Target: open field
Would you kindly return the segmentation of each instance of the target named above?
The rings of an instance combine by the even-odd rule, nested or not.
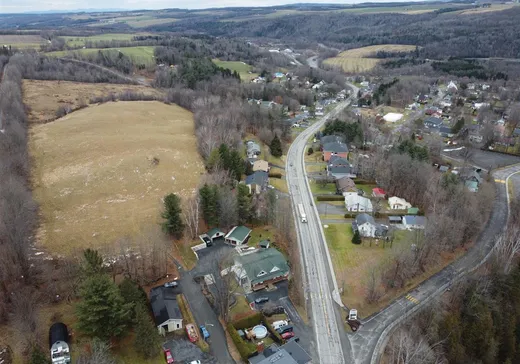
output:
[[[344,72],[362,72],[370,70],[376,66],[381,60],[376,58],[369,58],[375,55],[378,51],[397,52],[409,52],[415,50],[416,46],[410,45],[384,44],[352,49],[342,52],[336,57],[329,58],[323,61],[327,64],[334,66],[338,66],[342,68]]]
[[[172,23],[178,20],[174,18],[156,18],[150,15],[139,15],[137,16],[126,16],[120,17],[106,18],[102,19],[95,23],[89,24],[89,26],[100,26],[111,25],[119,23],[124,23],[128,25],[133,28],[144,28],[149,26],[156,25]]]
[[[129,102],[112,102],[74,112],[54,122],[35,126],[30,129],[30,152],[34,162],[33,174],[34,194],[40,206],[42,226],[38,234],[38,245],[52,253],[66,254],[77,248],[112,246],[116,240],[125,237],[132,239],[147,229],[156,228],[161,219],[162,199],[166,194],[173,192],[183,197],[192,196],[197,186],[204,167],[197,152],[192,113],[175,105],[169,106],[156,101],[148,102],[133,101]],[[159,162],[153,163],[155,157]]]
[[[91,54],[96,53],[101,50],[102,51],[107,51],[114,50],[119,51],[130,58],[135,63],[141,63],[147,65],[151,65],[155,64],[154,55],[154,46],[140,46],[138,47],[132,47],[110,48],[95,48],[79,49],[72,51],[61,51],[49,52],[45,54],[48,56],[63,57],[70,53],[74,52],[78,52],[82,54]]]
[[[483,13],[499,11],[507,10],[512,8],[516,6],[518,6],[518,4],[492,4],[491,7],[487,8],[481,8],[483,7],[473,9],[469,9],[461,10],[456,13],[460,14],[469,15],[479,13]]]
[[[41,123],[49,120],[53,120],[59,107],[64,106],[68,106],[72,109],[78,108],[82,103],[89,104],[89,99],[93,97],[110,95],[111,93],[118,94],[127,91],[138,92],[147,95],[161,95],[160,91],[152,88],[139,85],[107,84],[108,83],[84,83],[64,81],[23,80],[24,102],[30,109],[28,115],[30,123]]]
[[[241,80],[245,81],[249,81],[259,75],[255,73],[249,73],[253,67],[243,62],[237,61],[221,61],[218,59],[214,59],[213,61],[217,66],[228,69],[232,71],[236,71],[240,76]]]
[[[62,36],[61,38],[66,39],[66,44],[71,47],[77,47],[84,46],[87,41],[97,42],[100,41],[113,41],[111,40],[120,41],[130,41],[136,36],[144,35],[148,35],[150,33],[137,33],[133,34],[117,33],[109,33],[105,34],[101,34],[92,36],[83,37],[73,36]]]
[[[39,46],[48,42],[43,38],[38,35],[0,35],[0,45],[10,45],[17,48],[39,48]]]

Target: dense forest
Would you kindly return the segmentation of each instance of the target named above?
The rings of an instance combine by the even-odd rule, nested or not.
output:
[[[280,40],[293,44],[298,41],[319,42],[341,49],[348,49],[377,44],[409,44],[422,46],[421,55],[427,58],[437,59],[451,57],[495,57],[516,58],[520,56],[520,40],[517,36],[517,29],[520,18],[520,9],[509,9],[511,10],[468,15],[453,14],[449,12],[444,13],[406,14],[358,14],[340,13],[284,16],[277,18],[267,18],[236,22],[208,21],[204,22],[190,21],[181,21],[172,25],[154,26],[153,30],[182,32],[195,31],[217,36],[240,37],[263,37]]]

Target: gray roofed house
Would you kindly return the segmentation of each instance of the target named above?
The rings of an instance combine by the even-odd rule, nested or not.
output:
[[[284,280],[288,279],[289,273],[289,267],[285,258],[279,251],[273,248],[268,248],[264,249],[259,249],[251,253],[236,256],[234,260],[235,264],[233,268],[238,281],[247,293],[265,288],[269,284],[275,283]]]
[[[417,216],[407,215],[403,217],[403,224],[406,228],[411,229],[424,229],[426,224],[426,218],[423,216]]]
[[[274,344],[272,345],[261,353],[248,359],[250,364],[307,364],[311,362],[311,357],[296,341],[292,340],[281,346]]]
[[[150,302],[154,316],[154,320],[160,334],[162,335],[182,328],[182,321],[183,319],[176,297],[178,293],[175,288],[167,288],[163,286],[153,288],[150,292]]]
[[[447,126],[440,126],[438,131],[441,136],[444,137],[450,137],[454,136],[454,133],[452,132],[452,128]]]
[[[347,177],[344,177],[336,179],[336,184],[337,192],[341,194],[345,192],[357,192],[357,190],[356,186],[354,182],[351,178]]]
[[[321,136],[320,141],[320,145],[322,146],[328,143],[338,142],[339,143],[344,143],[346,142],[344,136],[336,135],[328,135],[324,136]]]
[[[258,194],[265,190],[267,188],[269,180],[268,173],[269,172],[261,171],[255,171],[254,173],[246,177],[245,184],[249,187],[250,193],[254,193]]]
[[[341,157],[337,155],[332,155],[328,162],[329,167],[330,166],[335,166],[333,167],[342,166],[350,166],[350,165],[349,161],[345,158]]]
[[[255,142],[251,140],[250,140],[246,142],[246,149],[247,157],[250,158],[255,158],[259,155],[261,154],[261,149],[259,145]]]
[[[335,179],[339,179],[345,177],[352,178],[356,178],[356,174],[354,170],[350,165],[346,165],[332,166],[328,165],[327,168],[327,175],[330,176],[334,177]]]
[[[355,219],[352,223],[352,227],[353,231],[359,231],[360,237],[375,237],[378,226],[373,217],[365,213],[362,213],[357,215]]]
[[[323,150],[324,152],[343,153],[348,152],[348,148],[346,144],[344,143],[335,142],[331,142],[329,143],[323,144]]]
[[[430,117],[424,120],[424,125],[429,128],[439,128],[443,123],[442,119],[441,119],[437,117]]]

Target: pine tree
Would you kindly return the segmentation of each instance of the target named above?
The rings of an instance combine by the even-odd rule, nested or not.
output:
[[[230,164],[231,166],[230,159],[230,152],[228,146],[225,144],[221,144],[219,148],[220,162],[221,160],[222,166],[225,170],[230,170]]]
[[[243,184],[239,184],[237,188],[237,206],[239,221],[240,224],[244,224],[250,221],[251,217],[251,198],[249,195],[249,188]]]
[[[241,178],[245,171],[244,163],[242,158],[240,154],[237,150],[232,150],[230,153],[229,161],[229,165],[230,169],[229,170],[231,175],[235,180],[240,181]]]
[[[161,339],[146,307],[142,302],[135,307],[136,314],[135,337],[134,346],[137,352],[142,355],[144,359],[152,358],[158,355],[161,342]]]
[[[166,220],[162,224],[163,231],[168,234],[178,239],[182,236],[184,229],[184,223],[181,216],[181,212],[180,199],[177,195],[172,193],[168,195],[164,198],[164,205],[165,209],[162,214],[162,218]]]
[[[126,278],[119,284],[119,290],[122,297],[125,303],[128,304],[131,311],[131,316],[133,321],[135,322],[136,314],[135,308],[139,305],[147,302],[147,298],[146,294],[142,288],[135,282],[128,278]]]
[[[127,326],[129,307],[125,304],[118,288],[110,279],[107,275],[101,274],[97,274],[86,278],[80,289],[80,295],[82,299],[76,306],[76,312],[78,320],[78,329],[87,336],[96,337],[102,339],[109,339],[112,337],[120,337],[124,333]]]
[[[89,275],[101,273],[103,270],[103,259],[99,252],[93,249],[88,248],[83,252],[83,256],[85,261],[84,268],[83,268],[86,274]]]
[[[283,152],[281,142],[277,134],[276,133],[272,141],[271,142],[270,147],[271,155],[278,158],[282,156],[283,154]]]
[[[356,229],[354,232],[352,239],[352,243],[358,245],[362,243],[361,238],[358,230]]]
[[[199,189],[200,200],[202,213],[203,218],[207,225],[211,227],[217,226],[219,213],[218,212],[218,202],[219,198],[218,193],[218,189],[216,185],[205,185]]]
[[[207,167],[209,171],[211,171],[222,164],[219,149],[215,148],[211,152],[207,159],[206,164]]]

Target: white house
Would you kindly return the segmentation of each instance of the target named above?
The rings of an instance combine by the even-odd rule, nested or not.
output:
[[[397,197],[389,197],[388,201],[390,208],[390,209],[397,210],[402,210],[407,209],[412,207],[412,205],[404,199]]]
[[[419,216],[407,215],[403,217],[403,223],[404,227],[410,230],[415,229],[424,229],[426,224],[426,218],[422,216]]]
[[[344,192],[345,202],[345,206],[348,211],[359,212],[373,212],[373,207],[370,199],[360,196],[354,192]]]
[[[357,215],[355,220],[352,225],[354,231],[358,230],[361,237],[375,237],[378,226],[375,221],[373,217],[365,213],[360,213],[362,214]]]
[[[160,334],[164,336],[167,333],[184,328],[182,324],[183,319],[176,297],[179,292],[174,287],[168,288],[162,286],[153,288],[150,292],[150,301],[152,308],[155,323]]]
[[[450,81],[447,87],[447,90],[453,92],[454,92],[458,91],[458,87],[456,85],[453,81]]]

